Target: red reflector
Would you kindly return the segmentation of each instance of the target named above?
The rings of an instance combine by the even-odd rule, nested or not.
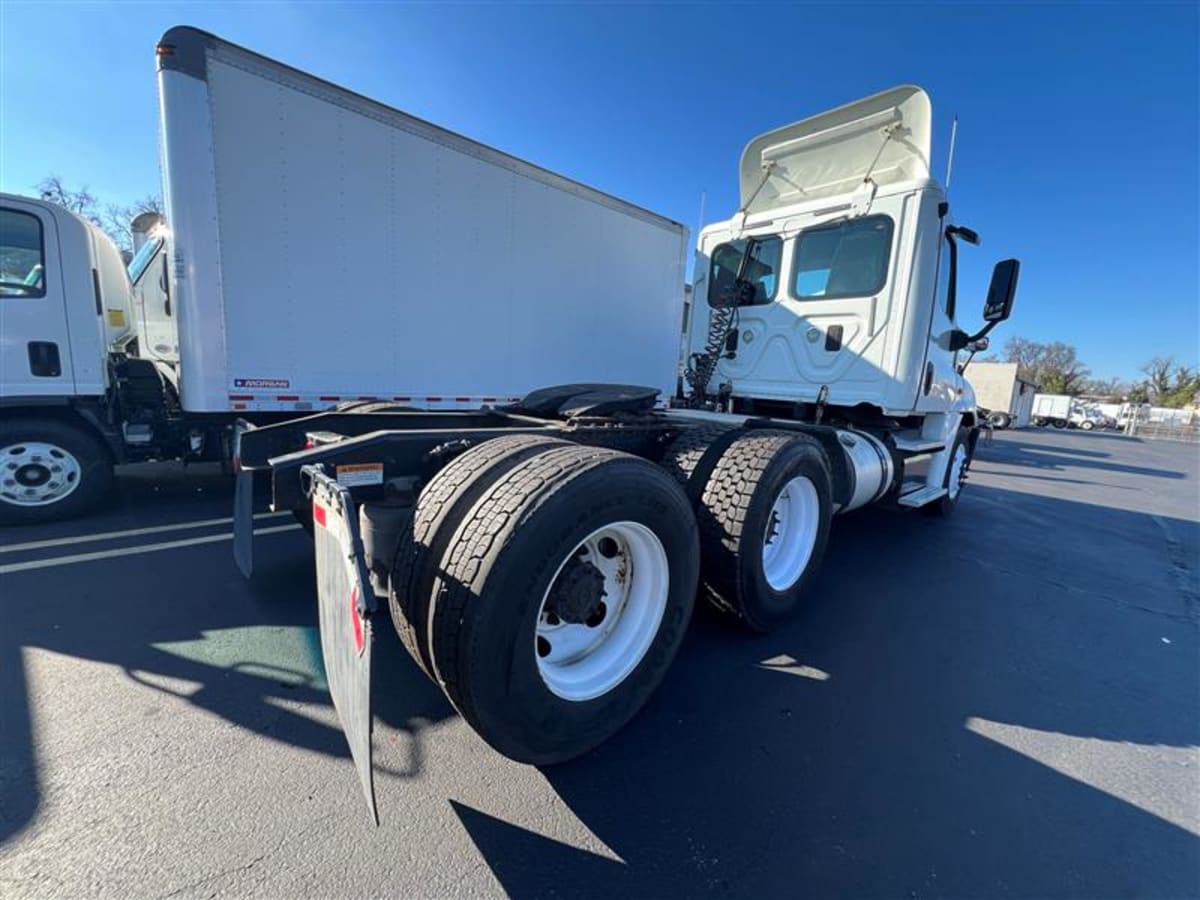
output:
[[[470,402],[471,398],[467,397],[455,397],[456,402],[465,403]]]
[[[350,614],[354,631],[354,636],[356,649],[360,654],[364,648],[364,637],[362,621],[357,608],[358,598],[358,590],[357,585],[352,588],[350,595]]]
[[[443,399],[439,396],[428,396],[424,399],[428,402],[439,402]]]
[[[340,400],[340,397],[336,395],[327,395],[321,396],[318,399],[323,402],[336,402]]]
[[[313,519],[316,524],[326,527],[326,512],[325,508],[314,501],[313,506]]]
[[[277,401],[298,401],[299,398],[298,395],[277,395]]]
[[[407,402],[411,401],[412,397],[402,396],[397,396],[392,399],[399,402]]]
[[[236,402],[232,404],[232,408],[236,410],[243,410],[247,408],[247,404],[243,403],[238,403]]]
[[[304,448],[306,450],[314,449],[315,443],[312,438],[309,438],[305,441]]]
[[[249,394],[230,394],[229,397],[231,400],[246,401],[253,400],[255,395]]]

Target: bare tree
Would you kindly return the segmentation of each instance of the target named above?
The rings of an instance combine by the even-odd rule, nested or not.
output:
[[[1086,379],[1080,386],[1083,393],[1096,398],[1103,398],[1110,402],[1122,402],[1132,391],[1134,386],[1129,383],[1117,378],[1107,379]]]
[[[147,195],[127,205],[108,204],[104,210],[101,227],[109,234],[123,253],[133,253],[133,236],[131,224],[135,218],[143,213],[152,212],[163,216],[162,201],[158,196]]]
[[[86,185],[78,189],[69,189],[58,175],[52,175],[41,180],[35,188],[43,200],[57,204],[70,211],[87,219],[100,226],[98,199],[91,193]]]
[[[1155,356],[1141,367],[1141,371],[1147,375],[1146,387],[1151,397],[1155,398],[1171,392],[1172,385],[1170,376],[1172,368],[1175,367],[1175,360],[1172,356],[1160,357]]]
[[[1004,361],[1017,363],[1020,377],[1038,384],[1040,390],[1046,393],[1072,394],[1082,391],[1090,370],[1078,359],[1076,347],[1061,342],[1043,343],[1019,337],[1013,337],[1006,342],[1002,356]]]
[[[102,204],[86,185],[77,189],[71,189],[58,175],[52,175],[37,183],[36,188],[43,200],[55,203],[93,223],[107,233],[122,253],[127,256],[133,251],[133,239],[130,224],[137,215],[149,211],[163,214],[161,197],[147,195],[128,205]]]

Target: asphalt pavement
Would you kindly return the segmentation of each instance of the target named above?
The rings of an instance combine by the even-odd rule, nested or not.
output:
[[[85,520],[0,533],[0,897],[215,897],[500,896],[1184,897],[1200,895],[1200,461],[1196,447],[1097,434],[1032,429],[1001,433],[981,448],[954,519],[868,509],[836,520],[824,568],[800,617],[769,637],[750,637],[700,615],[663,687],[628,728],[582,760],[543,770],[510,762],[483,745],[406,657],[384,614],[376,624],[376,778],[381,824],[373,827],[323,684],[310,541],[288,515],[270,515],[259,498],[256,576],[244,581],[231,557],[231,483],[216,471],[165,465],[128,469],[110,506]]]

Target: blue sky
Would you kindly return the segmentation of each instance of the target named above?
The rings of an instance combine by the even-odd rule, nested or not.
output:
[[[1200,17],[1194,3],[964,5],[622,5],[322,4],[0,3],[0,189],[22,194],[51,172],[118,203],[158,190],[153,44],[170,24],[192,24],[696,227],[701,191],[707,192],[708,221],[728,216],[736,206],[738,156],[746,140],[760,132],[896,84],[914,81],[932,94],[935,114],[935,171],[942,176],[952,114],[961,118],[951,197],[956,219],[982,232],[984,246],[969,250],[959,297],[982,299],[992,262],[1008,255],[1024,260],[1015,316],[994,333],[998,344],[1011,335],[1073,343],[1096,375],[1135,378],[1145,358],[1169,354],[1191,365],[1200,359]]]

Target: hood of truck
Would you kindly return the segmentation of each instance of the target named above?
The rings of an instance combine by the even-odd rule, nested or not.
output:
[[[820,198],[851,194],[869,178],[876,186],[930,176],[931,106],[928,95],[919,87],[909,85],[897,87],[753,138],[743,151],[740,168],[741,209],[752,213]]]

